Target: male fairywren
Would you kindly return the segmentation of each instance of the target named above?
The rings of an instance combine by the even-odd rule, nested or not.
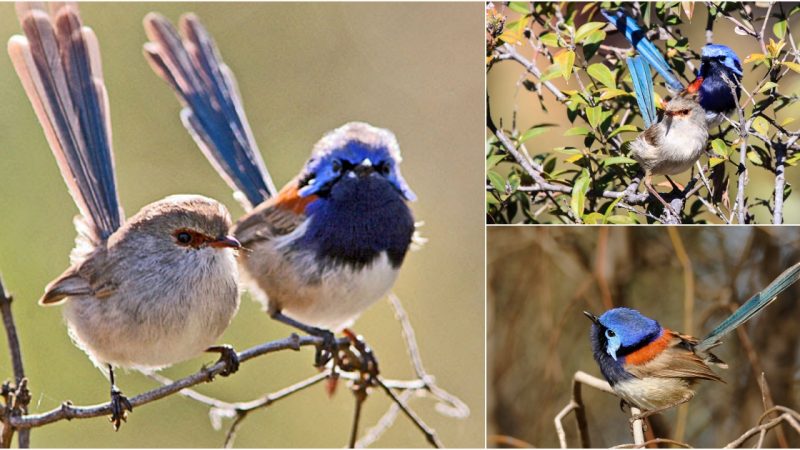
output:
[[[728,366],[709,351],[721,343],[726,335],[747,321],[777,298],[779,294],[800,279],[800,262],[783,272],[766,288],[751,298],[711,332],[705,339],[701,340],[664,328],[656,321],[630,308],[614,308],[597,317],[588,312],[583,312],[593,323],[590,336],[594,357],[602,373],[616,394],[625,402],[644,411],[637,418],[643,418],[689,401],[694,397],[694,385],[701,380],[723,381],[709,366],[713,364],[723,368]]]
[[[720,124],[724,115],[728,115],[736,106],[736,100],[740,94],[740,84],[743,73],[740,59],[730,47],[718,44],[708,44],[701,49],[701,66],[689,88],[697,93],[699,102],[706,114],[706,118],[709,128]],[[665,80],[669,89],[676,93],[686,89],[676,76],[659,50],[646,36],[634,19],[621,10],[611,12],[601,9],[601,13],[630,41],[640,55],[646,59]],[[732,92],[730,84],[735,86],[735,98]],[[634,84],[638,83],[634,78]]]
[[[154,71],[172,87],[184,108],[180,115],[184,124],[208,160],[237,194],[247,212],[231,230],[246,249],[238,257],[244,280],[273,318],[310,333],[332,339],[332,333],[350,325],[359,314],[387,293],[394,283],[415,231],[414,219],[407,203],[416,199],[400,172],[400,150],[396,138],[390,131],[359,122],[348,123],[326,134],[314,147],[309,160],[299,174],[279,191],[275,189],[252,135],[233,74],[222,60],[212,37],[193,14],[184,15],[179,22],[180,33],[161,15],[150,13],[144,23],[149,42],[144,47],[146,57]]]

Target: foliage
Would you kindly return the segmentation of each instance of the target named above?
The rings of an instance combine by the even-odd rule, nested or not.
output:
[[[492,83],[487,90],[488,134],[486,145],[486,203],[488,223],[526,222],[599,223],[654,223],[753,222],[755,210],[775,223],[783,222],[783,203],[792,191],[783,171],[800,163],[800,130],[792,130],[793,117],[779,118],[779,112],[798,100],[797,90],[791,86],[800,71],[800,52],[792,35],[791,22],[799,17],[800,7],[788,8],[781,4],[771,4],[765,8],[752,4],[730,3],[695,7],[695,2],[619,3],[569,3],[512,2],[487,6],[487,18],[504,26],[492,28],[494,35],[487,32],[487,71],[512,62],[521,65],[526,74],[519,87],[536,94],[542,112],[529,129],[517,129],[516,102],[512,124],[495,123],[492,113]],[[639,115],[630,79],[624,59],[633,53],[626,40],[624,48],[609,46],[611,36],[620,34],[599,15],[599,8],[625,9],[649,30],[648,37],[662,48],[669,64],[686,82],[691,81],[699,60],[700,43],[689,44],[688,29],[706,24],[706,38],[711,40],[713,27],[727,27],[757,45],[762,51],[739,55],[744,64],[744,86],[755,86],[742,91],[739,108],[719,127],[711,128],[706,158],[701,158],[702,174],[695,167],[684,186],[674,186],[671,193],[662,193],[681,217],[672,217],[655,198],[638,192],[639,168],[626,147],[643,129],[632,122]],[[748,189],[750,171],[764,171],[773,181],[769,198],[760,198]],[[557,145],[545,149],[536,136],[553,132],[554,120],[569,126],[559,141],[583,140],[579,145]],[[574,87],[579,89],[560,89],[556,84]],[[708,13],[708,21],[703,21],[701,11]]]

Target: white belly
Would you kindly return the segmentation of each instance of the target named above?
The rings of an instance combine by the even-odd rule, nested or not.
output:
[[[653,410],[674,405],[694,395],[694,391],[691,388],[690,382],[680,378],[658,378],[652,377],[643,379],[634,378],[616,383],[613,388],[617,395],[630,404],[646,411]]]
[[[194,271],[195,277],[182,283],[183,289],[174,288],[166,290],[148,289],[147,280],[134,280],[132,285],[119,286],[116,292],[107,298],[99,299],[90,296],[72,297],[64,305],[63,314],[68,324],[71,336],[77,346],[86,352],[97,366],[102,368],[107,364],[119,367],[147,370],[159,369],[197,356],[218,339],[227,327],[238,309],[239,301],[236,263],[232,252],[226,250],[202,271]]]

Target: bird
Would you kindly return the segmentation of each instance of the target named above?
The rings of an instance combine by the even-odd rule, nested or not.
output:
[[[710,129],[720,124],[724,116],[728,116],[736,107],[741,91],[740,85],[743,73],[740,59],[730,47],[720,44],[706,44],[701,51],[701,64],[694,81],[685,87],[677,77],[657,47],[647,38],[645,33],[633,18],[622,10],[609,11],[600,9],[607,21],[616,27],[636,49],[638,53],[652,65],[665,81],[668,88],[673,92],[680,92],[688,88],[698,93],[699,101],[706,114],[706,119]],[[734,85],[735,98],[730,85]],[[634,85],[638,82],[634,78]]]
[[[659,122],[656,113],[652,79],[649,65],[640,55],[626,59],[633,81],[634,92],[645,124],[645,130],[629,144],[630,154],[638,163],[644,172],[644,185],[664,206],[668,210],[673,210],[652,185],[652,175],[675,175],[690,169],[704,152],[708,138],[708,129],[705,112],[698,100],[697,85],[691,85],[665,104],[663,119]]]
[[[715,328],[702,340],[665,328],[656,321],[633,309],[621,307],[610,309],[598,317],[589,312],[583,312],[592,322],[590,338],[594,358],[603,375],[623,403],[640,408],[642,412],[630,420],[641,419],[689,401],[694,397],[696,383],[703,380],[725,382],[710,367],[728,368],[726,364],[710,351],[720,345],[728,334],[746,322],[776,300],[777,296],[800,278],[800,262],[784,271],[764,289],[752,297]]]
[[[239,365],[232,347],[213,345],[230,323],[239,306],[238,275],[235,251],[242,246],[229,232],[231,216],[223,204],[201,195],[173,195],[147,205],[126,221],[118,198],[112,147],[108,96],[103,78],[98,41],[92,29],[83,25],[75,4],[46,4],[19,3],[16,8],[24,35],[13,35],[8,44],[8,52],[80,214],[74,219],[78,233],[69,268],[47,285],[39,303],[44,306],[61,305],[71,339],[111,381],[111,420],[117,430],[133,407],[114,382],[114,367],[150,372],[212,351],[220,353],[227,363],[224,375],[232,373]]]
[[[162,14],[150,13],[143,19],[148,40],[144,47],[144,54],[154,72],[172,88],[183,107],[180,118],[207,159],[232,189],[246,211],[233,227],[232,232],[245,248],[238,259],[244,282],[272,318],[313,335],[322,336],[329,345],[333,334],[350,326],[365,309],[388,293],[395,281],[415,233],[415,222],[409,204],[417,198],[400,172],[401,154],[397,138],[391,131],[362,122],[349,122],[327,133],[314,145],[309,158],[299,174],[277,191],[265,166],[245,115],[241,96],[233,73],[223,61],[214,39],[194,14],[184,14],[179,21],[180,33]],[[319,346],[315,364],[323,364],[331,352],[319,352]]]

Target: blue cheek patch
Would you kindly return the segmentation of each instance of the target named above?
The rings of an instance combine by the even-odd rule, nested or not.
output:
[[[619,336],[615,336],[613,337],[607,338],[607,342],[606,351],[615,361],[617,360],[616,351],[621,347],[621,342]]]

